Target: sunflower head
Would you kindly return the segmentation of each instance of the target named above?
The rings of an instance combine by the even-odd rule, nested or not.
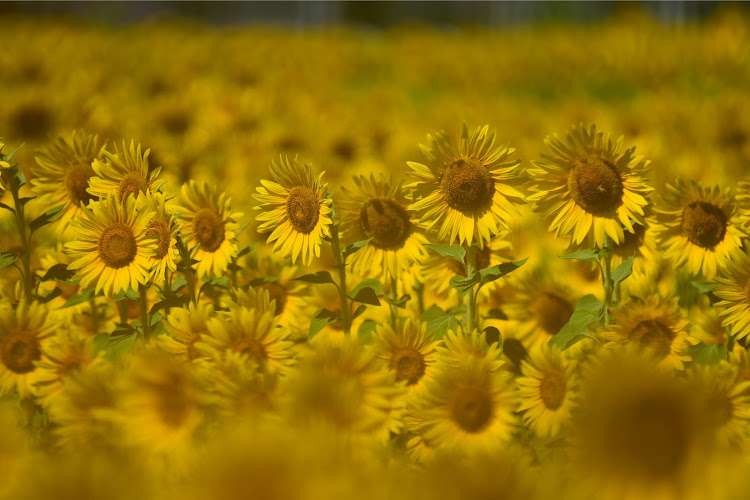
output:
[[[732,261],[728,262],[725,270],[716,279],[718,285],[713,292],[720,300],[716,305],[719,314],[722,318],[721,327],[729,327],[732,335],[742,338],[746,337],[750,332],[750,248],[737,253]]]
[[[123,139],[122,147],[114,146],[114,152],[104,151],[104,159],[94,159],[92,166],[96,176],[90,180],[89,194],[105,199],[111,193],[115,193],[119,202],[124,204],[131,195],[137,197],[139,193],[144,193],[148,191],[155,193],[159,191],[164,182],[157,180],[161,167],[150,169],[148,159],[150,149],[143,152],[140,144],[136,145],[132,140],[129,148]]]
[[[652,189],[647,184],[644,176],[650,164],[640,156],[635,156],[635,147],[622,151],[623,138],[613,142],[609,135],[597,130],[594,124],[588,130],[582,125],[576,126],[563,138],[555,134],[546,138],[545,142],[552,154],[542,154],[542,160],[533,162],[534,168],[529,170],[535,184],[530,189],[536,192],[528,199],[535,202],[534,209],[552,220],[550,230],[563,237],[570,235],[574,244],[580,244],[590,233],[597,248],[603,247],[605,234],[618,244],[625,240],[623,229],[633,233],[633,223],[643,224],[644,208],[648,203],[645,197]]]
[[[172,211],[167,208],[165,196],[161,193],[153,194],[149,191],[138,195],[138,209],[147,211],[153,214],[147,225],[146,236],[156,238],[155,254],[152,258],[153,269],[155,280],[159,282],[165,279],[165,270],[175,271],[177,258],[179,253],[176,244],[176,238],[179,228],[178,222]]]
[[[512,186],[522,183],[520,161],[508,159],[515,150],[507,145],[495,147],[495,131],[490,132],[488,124],[478,128],[470,135],[464,123],[459,146],[443,131],[428,136],[428,145],[420,145],[420,151],[425,163],[407,162],[416,181],[410,187],[414,189],[414,202],[408,209],[415,211],[420,224],[429,229],[436,228],[438,239],[452,242],[457,238],[461,244],[476,241],[480,247],[503,228],[508,228],[510,218],[518,212],[515,205],[524,201],[524,195]]]
[[[260,233],[272,233],[268,236],[267,243],[274,242],[274,250],[285,258],[291,256],[293,264],[301,254],[303,263],[309,264],[314,256],[319,256],[322,239],[330,234],[332,202],[326,189],[327,185],[322,182],[323,172],[315,179],[311,167],[304,163],[296,156],[292,159],[282,156],[278,162],[272,162],[270,170],[273,181],[262,180],[253,197],[260,203],[255,209],[262,211],[255,218],[262,223],[257,227]]]
[[[373,336],[375,350],[380,358],[386,361],[389,369],[395,372],[397,381],[406,381],[407,385],[411,387],[417,386],[431,370],[431,366],[434,362],[437,343],[433,338],[433,334],[427,335],[425,324],[410,318],[395,331],[390,325],[385,324],[377,326],[376,332]]]

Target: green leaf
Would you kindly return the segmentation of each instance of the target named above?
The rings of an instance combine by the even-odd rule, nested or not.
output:
[[[377,306],[381,305],[378,296],[383,296],[384,294],[382,289],[382,285],[379,280],[372,278],[361,281],[348,295],[351,300],[358,302]]]
[[[489,326],[482,331],[485,333],[485,339],[488,345],[490,345],[494,343],[498,343],[498,345],[502,346],[502,337],[499,330],[495,327]]]
[[[321,308],[316,312],[311,320],[308,336],[308,340],[310,340],[322,330],[326,326],[331,323],[338,321],[340,315],[325,308]]]
[[[458,276],[454,276],[450,279],[449,283],[450,287],[454,288],[459,294],[462,297],[466,296],[474,286],[480,282],[481,278],[480,273],[474,273],[471,277],[465,278]]]
[[[51,267],[39,281],[53,281],[67,282],[75,275],[75,271],[69,270],[66,264],[59,263],[61,264],[56,264]]]
[[[367,319],[360,326],[358,330],[358,340],[364,345],[372,343],[373,339],[372,336],[375,331],[377,326],[377,322],[371,319]]]
[[[488,319],[490,319],[507,320],[508,318],[505,313],[501,310],[497,308],[494,308],[489,311],[485,317]]]
[[[311,274],[307,274],[293,279],[293,281],[299,281],[316,284],[332,284],[336,285],[331,275],[328,271],[321,271]]]
[[[703,282],[696,280],[692,280],[690,283],[697,289],[700,294],[707,294],[711,292],[716,283],[712,282]]]
[[[725,344],[711,344],[709,345],[701,343],[688,347],[687,352],[690,355],[694,362],[701,364],[714,364],[727,359],[727,350]]]
[[[129,289],[125,291],[121,291],[117,294],[110,300],[116,302],[127,299],[131,300],[136,301],[140,298],[139,292],[131,288],[127,288]]]
[[[94,295],[95,288],[89,288],[70,297],[60,309],[72,307],[83,303],[89,301]]]
[[[587,249],[581,251],[573,252],[573,253],[561,256],[558,258],[565,259],[573,259],[578,260],[599,263],[599,251],[595,250]]]
[[[245,247],[238,251],[235,257],[237,259],[238,259],[243,256],[248,254],[258,246],[258,242],[253,244]]]
[[[150,317],[150,321],[149,322],[152,327],[160,322],[162,318],[160,313],[155,313]]]
[[[555,346],[563,350],[567,349],[579,341],[585,338],[591,338],[597,340],[587,332],[587,326],[598,320],[602,304],[592,295],[587,295],[579,300],[574,311],[569,320],[558,333],[553,336],[550,340],[549,345]]]
[[[632,274],[632,268],[634,260],[634,256],[631,256],[629,259],[621,263],[616,269],[612,271],[611,276],[614,288]]]
[[[59,287],[55,287],[50,293],[45,296],[41,297],[37,296],[37,300],[41,303],[47,303],[59,296],[62,295],[62,291]]]
[[[249,286],[254,287],[261,286],[265,284],[270,283],[277,281],[278,281],[279,278],[275,276],[270,276],[272,277],[265,277],[257,278],[249,282]]]
[[[435,336],[434,340],[439,340],[450,330],[456,331],[458,327],[458,322],[456,318],[447,314],[438,305],[433,305],[422,314],[420,321],[427,324],[426,333],[434,332]]]
[[[508,338],[503,341],[503,352],[507,358],[511,361],[516,372],[520,374],[521,372],[521,362],[528,357],[528,353],[526,349],[520,341],[514,338]]]
[[[14,214],[16,213],[14,208],[11,207],[3,203],[0,203],[0,208],[6,209],[7,210]]]
[[[344,259],[355,253],[363,247],[373,239],[368,237],[368,239],[359,241],[346,246],[342,252]]]
[[[179,274],[177,274],[171,286],[171,291],[176,292],[180,290],[183,287],[187,285],[187,281],[185,277],[183,275]]]
[[[32,221],[29,225],[30,232],[32,233],[44,226],[54,221],[58,214],[65,208],[66,204],[62,204],[47,211]]]
[[[514,262],[504,263],[483,269],[479,272],[481,285],[484,285],[500,278],[516,270],[525,264],[528,260],[528,258],[524,259],[525,260]]]
[[[218,287],[227,288],[231,287],[231,282],[228,276],[218,276],[220,277],[215,277],[208,280],[205,280],[205,284],[202,286],[214,286]]]
[[[152,316],[160,310],[166,308],[176,308],[183,307],[190,300],[186,297],[173,295],[163,299],[152,306],[149,312]]]
[[[406,294],[398,299],[395,299],[385,296],[384,299],[387,303],[395,306],[399,308],[403,309],[411,298],[410,294]]]
[[[4,268],[14,263],[18,259],[18,255],[11,252],[2,252],[0,255],[0,269]]]
[[[361,315],[366,311],[367,307],[366,305],[362,304],[353,312],[352,317],[352,321]]]
[[[466,252],[465,248],[459,245],[448,245],[430,244],[426,244],[425,247],[432,250],[438,254],[443,257],[449,258],[464,264]]]
[[[110,340],[104,346],[106,353],[105,358],[111,360],[116,360],[121,359],[124,354],[130,351],[138,339],[138,335],[136,330],[132,328],[132,333],[120,335],[116,337],[114,335],[110,336]]]

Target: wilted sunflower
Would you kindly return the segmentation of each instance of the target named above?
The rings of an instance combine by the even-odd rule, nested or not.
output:
[[[35,159],[40,168],[31,169],[35,176],[31,181],[33,192],[39,196],[39,203],[48,208],[56,207],[65,204],[65,208],[60,213],[56,222],[61,230],[66,229],[69,222],[78,213],[81,204],[85,205],[99,198],[88,192],[89,180],[96,175],[91,163],[97,159],[102,160],[105,150],[105,145],[100,146],[97,135],[86,134],[83,130],[77,130],[72,133],[72,140],[69,144],[61,135],[50,145],[37,151]]]
[[[206,183],[200,183],[193,180],[182,186],[180,198],[181,206],[178,210],[183,234],[197,243],[198,247],[192,257],[197,260],[196,271],[199,277],[210,276],[219,276],[224,273],[235,254],[237,249],[237,222],[243,214],[231,212],[231,199],[224,193],[220,194]]]
[[[261,233],[272,233],[268,236],[267,243],[274,242],[274,250],[284,258],[291,256],[293,264],[301,254],[303,264],[310,264],[314,256],[319,257],[322,238],[330,235],[332,204],[322,180],[323,172],[315,179],[311,167],[303,163],[296,155],[293,159],[281,156],[278,163],[272,162],[270,171],[274,181],[261,180],[262,186],[256,188],[257,193],[252,196],[261,204],[255,208],[262,212],[256,216],[256,220],[261,222],[257,229]]]
[[[123,203],[118,202],[112,193],[106,199],[93,203],[87,208],[82,207],[79,217],[71,221],[71,227],[76,235],[76,240],[66,243],[66,252],[75,259],[67,268],[77,271],[74,279],[80,279],[80,286],[85,289],[94,281],[97,294],[101,289],[109,298],[130,288],[137,289],[139,284],[145,284],[151,275],[152,259],[156,252],[156,239],[148,236],[148,224],[153,215],[146,210],[136,211],[136,197],[130,197]]]
[[[154,193],[159,191],[164,181],[156,180],[162,167],[156,167],[149,172],[149,165],[148,158],[150,150],[142,152],[140,143],[136,148],[133,140],[128,148],[124,139],[121,150],[114,144],[115,152],[103,151],[104,159],[94,159],[92,166],[96,176],[90,179],[88,192],[101,199],[107,198],[111,193],[116,193],[118,202],[124,203],[131,195],[136,196],[147,191]]]
[[[517,401],[511,378],[507,372],[496,370],[488,360],[468,358],[457,364],[440,361],[434,365],[434,375],[423,383],[420,389],[411,393],[407,405],[406,426],[418,435],[409,442],[413,456],[418,460],[428,459],[434,451],[455,452],[468,455],[485,452],[496,452],[509,442],[515,429],[514,414],[517,408]]]
[[[731,334],[741,338],[746,337],[750,331],[750,247],[743,251],[737,252],[732,261],[728,262],[726,267],[720,275],[715,278],[719,285],[712,292],[722,300],[715,305],[723,318],[722,325],[730,327]]]
[[[395,371],[397,381],[405,380],[408,386],[412,388],[418,387],[429,375],[436,358],[435,353],[438,342],[434,340],[434,334],[426,335],[426,324],[409,318],[396,331],[388,324],[377,325],[376,331],[373,337],[374,344],[373,348],[379,357],[387,362],[389,369]]]
[[[550,231],[555,231],[557,236],[571,235],[572,244],[580,244],[591,231],[593,235],[592,241],[599,249],[604,246],[605,234],[616,244],[622,243],[625,239],[623,228],[632,233],[634,223],[643,225],[644,207],[649,203],[645,197],[653,189],[648,186],[644,177],[650,162],[635,154],[635,147],[622,151],[623,137],[615,143],[592,125],[588,131],[582,124],[573,127],[563,140],[556,134],[547,137],[544,142],[552,151],[552,155],[542,154],[543,160],[531,162],[536,166],[528,171],[535,183],[530,189],[536,192],[528,198],[535,203],[534,210],[543,213],[544,218],[552,218]]]
[[[670,300],[653,295],[644,300],[629,302],[611,311],[615,323],[602,332],[602,337],[613,342],[607,346],[632,346],[649,351],[660,364],[680,370],[684,368],[684,362],[690,361],[690,357],[685,353],[687,346],[687,334],[690,324],[682,316],[678,303],[678,298]]]
[[[571,420],[572,412],[575,402],[576,377],[574,373],[575,367],[575,362],[566,358],[560,350],[544,345],[539,345],[530,351],[528,359],[521,363],[522,377],[517,379],[521,401],[519,411],[523,413],[523,418],[526,425],[540,436],[557,436],[565,425]]]
[[[208,321],[214,317],[214,307],[210,304],[201,303],[195,304],[191,303],[185,308],[173,308],[168,314],[164,323],[167,334],[158,336],[158,344],[163,350],[186,360],[191,361],[202,356],[194,345],[201,340],[202,335],[208,334]]]
[[[741,238],[747,236],[739,226],[739,221],[735,214],[735,204],[727,189],[722,192],[718,186],[712,188],[704,187],[695,180],[687,181],[677,178],[675,186],[667,185],[668,193],[663,203],[656,208],[658,224],[657,228],[659,241],[664,250],[664,255],[673,262],[674,267],[686,266],[690,273],[702,276],[709,281],[738,254],[742,245]]]
[[[420,145],[420,151],[425,163],[407,162],[416,181],[408,187],[414,188],[413,203],[408,209],[415,211],[420,223],[429,230],[437,226],[439,240],[446,240],[451,244],[457,237],[460,244],[476,242],[480,248],[503,228],[509,229],[508,220],[519,211],[515,205],[524,201],[524,195],[512,186],[522,184],[520,161],[507,159],[515,150],[507,145],[495,147],[495,131],[490,132],[488,125],[477,128],[470,136],[464,123],[459,146],[444,132],[437,132],[434,137],[428,134],[428,146]]]
[[[36,363],[41,359],[43,345],[48,337],[52,335],[56,325],[48,320],[46,309],[44,305],[36,303],[27,304],[23,302],[18,305],[15,311],[7,305],[0,306],[0,396],[4,396],[15,388],[20,398],[27,398],[32,392],[32,385],[38,369]]]
[[[149,190],[144,193],[138,196],[138,211],[146,210],[153,215],[147,225],[146,236],[157,238],[155,252],[151,259],[151,265],[155,283],[161,285],[166,278],[165,270],[176,271],[176,260],[179,254],[176,244],[176,238],[179,226],[175,217],[171,211],[167,209],[165,196],[160,193],[152,194]]]
[[[351,199],[342,201],[336,206],[345,217],[341,225],[345,240],[349,243],[370,239],[368,243],[349,258],[348,262],[356,274],[399,278],[411,267],[412,263],[421,263],[428,254],[424,246],[428,241],[418,228],[410,221],[410,214],[407,210],[408,203],[401,184],[395,185],[381,174],[378,178],[371,174],[370,178],[355,175],[353,179],[358,188],[358,192],[352,192],[342,187],[342,191]]]

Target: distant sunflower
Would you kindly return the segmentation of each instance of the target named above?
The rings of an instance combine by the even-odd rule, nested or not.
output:
[[[380,358],[387,362],[389,370],[396,371],[396,381],[405,380],[408,386],[414,388],[419,386],[429,376],[436,358],[436,349],[438,342],[434,340],[434,334],[426,335],[426,325],[409,317],[404,324],[399,327],[397,332],[388,324],[377,325],[376,331],[373,337],[373,348]]]
[[[460,332],[450,331],[444,336],[442,345],[439,345],[437,351],[438,357],[443,363],[455,365],[459,365],[467,360],[486,363],[492,370],[496,370],[502,366],[504,362],[500,356],[500,349],[497,343],[488,343],[484,332],[480,333],[476,331],[470,332]]]
[[[206,183],[199,183],[192,180],[182,186],[180,198],[181,207],[178,208],[183,234],[197,243],[198,247],[193,256],[197,260],[196,271],[199,277],[212,276],[219,276],[225,272],[237,250],[237,222],[243,214],[231,212],[231,199],[224,193],[220,194]]]
[[[208,321],[214,317],[214,307],[210,304],[201,303],[195,304],[191,303],[185,308],[172,308],[164,323],[167,333],[158,337],[158,343],[161,349],[189,361],[199,358],[201,355],[194,345],[201,340],[202,335],[208,335]]]
[[[750,247],[744,251],[737,252],[732,261],[728,262],[725,270],[715,278],[719,285],[712,292],[722,300],[715,304],[719,311],[719,315],[723,317],[722,326],[729,327],[732,335],[737,335],[738,338],[745,338],[750,332]]]
[[[410,394],[407,405],[406,426],[418,435],[410,441],[409,446],[415,459],[420,460],[428,459],[435,451],[456,452],[468,455],[486,452],[497,452],[510,441],[515,428],[514,412],[517,408],[517,402],[511,378],[507,372],[495,370],[486,360],[466,359],[457,365],[440,361],[435,365],[434,376],[424,382],[420,389]]]
[[[261,204],[255,208],[261,211],[255,218],[261,223],[256,230],[261,233],[272,233],[268,236],[267,243],[274,242],[274,250],[284,258],[291,256],[293,264],[300,255],[304,264],[309,265],[314,256],[319,257],[322,238],[330,235],[329,225],[331,224],[332,202],[326,190],[327,184],[322,182],[323,172],[315,180],[312,168],[296,157],[292,159],[282,156],[278,163],[272,162],[270,171],[274,181],[261,180],[262,186],[256,188],[257,193],[252,196]]]
[[[179,226],[174,214],[166,208],[166,198],[162,193],[153,194],[149,190],[138,197],[139,210],[145,210],[153,214],[147,225],[146,236],[157,237],[155,253],[151,258],[151,265],[155,282],[160,286],[166,278],[165,270],[168,269],[173,272],[176,270],[176,264],[179,254],[176,244],[176,238]]]
[[[36,363],[41,360],[43,345],[54,332],[56,325],[48,320],[46,308],[42,304],[32,303],[28,305],[22,302],[15,311],[11,307],[4,304],[0,307],[0,396],[4,396],[15,388],[20,398],[25,398],[31,395],[33,382],[38,370]]]
[[[354,176],[353,179],[358,188],[358,193],[341,188],[350,200],[342,200],[336,207],[344,215],[349,214],[340,225],[347,243],[371,239],[366,245],[348,259],[356,274],[399,278],[411,267],[412,263],[422,263],[427,255],[427,251],[424,245],[429,242],[410,218],[410,214],[407,210],[408,203],[401,184],[395,185],[381,174],[378,178],[371,174],[369,179],[364,176]]]
[[[547,137],[544,142],[552,151],[552,155],[542,154],[542,160],[532,162],[535,168],[527,170],[535,183],[530,189],[535,192],[528,200],[535,202],[534,210],[543,213],[544,218],[553,218],[549,229],[562,237],[570,235],[573,244],[580,244],[589,233],[593,234],[592,242],[600,249],[604,246],[605,235],[609,236],[616,245],[622,243],[625,237],[623,228],[630,232],[634,230],[633,223],[643,225],[644,207],[649,203],[645,197],[652,190],[644,178],[650,163],[641,156],[635,156],[635,147],[622,151],[622,137],[615,142],[592,126],[587,130],[582,124],[573,127],[563,140],[556,134]]]
[[[72,135],[72,141],[68,142],[61,136],[52,144],[37,151],[35,158],[39,168],[31,169],[35,176],[31,181],[33,192],[39,196],[39,203],[50,208],[66,204],[56,222],[61,230],[66,229],[69,222],[79,211],[80,205],[88,205],[90,201],[97,201],[98,197],[88,192],[89,180],[96,175],[91,163],[96,159],[103,160],[106,146],[100,145],[96,135],[87,134],[82,130],[75,130]]]
[[[80,280],[80,286],[85,289],[94,281],[97,294],[101,289],[109,298],[130,288],[137,289],[139,284],[145,284],[151,275],[152,259],[156,252],[156,240],[148,235],[148,224],[153,214],[145,210],[136,211],[136,199],[132,196],[123,203],[118,203],[111,193],[107,198],[92,204],[87,208],[82,207],[80,216],[71,222],[72,229],[76,235],[76,240],[66,243],[66,252],[75,259],[67,268],[78,271],[74,278]]]
[[[420,223],[428,230],[437,227],[437,238],[452,243],[457,237],[460,244],[476,242],[480,248],[503,228],[509,229],[509,218],[519,213],[515,205],[524,202],[524,194],[512,187],[521,183],[520,160],[512,160],[508,158],[515,150],[507,145],[495,147],[495,131],[490,132],[488,124],[478,128],[470,135],[464,123],[459,146],[444,132],[437,132],[434,137],[428,134],[429,145],[420,145],[420,151],[425,163],[406,162],[412,170],[410,174],[418,180],[410,186],[414,188],[414,202],[408,209],[415,211]]]
[[[154,193],[159,191],[164,181],[156,180],[162,167],[156,167],[149,172],[149,165],[148,158],[150,150],[142,152],[140,143],[137,148],[132,140],[129,148],[124,140],[120,149],[114,144],[115,152],[103,151],[104,159],[94,159],[92,166],[96,176],[90,179],[88,193],[101,199],[107,198],[111,193],[116,193],[118,202],[123,203],[132,195],[136,196],[147,191]]]
[[[201,336],[201,340],[195,344],[195,349],[204,356],[212,358],[222,358],[227,350],[248,354],[250,360],[258,365],[266,373],[277,373],[282,371],[293,363],[292,343],[288,339],[290,334],[289,329],[278,326],[278,320],[270,306],[267,292],[262,290],[256,293],[266,303],[262,308],[231,307],[230,311],[221,316],[207,321],[208,333]],[[252,295],[256,292],[251,289],[247,294]]]
[[[658,236],[666,258],[671,260],[675,267],[686,266],[689,272],[695,275],[702,274],[705,279],[710,280],[739,252],[742,246],[741,238],[747,236],[739,226],[739,220],[735,214],[735,203],[729,195],[729,189],[721,191],[719,187],[705,188],[695,180],[685,181],[678,178],[675,186],[667,185],[668,193],[662,205],[656,208],[658,224],[657,228]]]
[[[750,437],[750,395],[748,391],[750,387],[750,381],[739,379],[738,374],[738,367],[723,361],[713,365],[697,365],[692,368],[689,374],[690,385],[695,389],[695,393],[706,413],[706,423],[715,434],[718,441],[725,445],[729,444],[742,447],[747,444]]]
[[[562,428],[570,422],[575,401],[576,377],[574,373],[575,367],[575,362],[566,358],[560,350],[544,345],[540,345],[530,351],[528,359],[523,361],[521,367],[523,376],[517,379],[521,401],[519,409],[527,426],[539,435],[555,437],[560,434]]]
[[[686,353],[689,322],[683,318],[676,298],[669,300],[653,295],[642,301],[629,302],[611,311],[615,323],[602,332],[602,337],[613,342],[612,346],[625,346],[632,345],[650,352],[661,365],[668,366],[681,370],[690,358]]]

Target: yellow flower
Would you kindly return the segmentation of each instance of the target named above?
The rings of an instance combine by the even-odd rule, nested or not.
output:
[[[697,180],[685,181],[678,178],[675,186],[667,185],[668,194],[661,205],[657,206],[658,236],[666,258],[670,260],[675,268],[685,265],[690,273],[702,276],[709,281],[739,253],[742,245],[741,240],[746,235],[739,226],[739,221],[735,214],[735,204],[727,189],[722,192],[718,186],[704,188]]]
[[[670,366],[678,370],[683,370],[685,362],[690,361],[690,357],[685,352],[687,345],[687,334],[690,323],[682,317],[677,298],[671,300],[653,295],[644,300],[629,302],[611,311],[612,317],[616,324],[611,325],[601,333],[602,337],[613,342],[607,346],[618,347],[632,345],[651,352],[656,360],[663,366]]]
[[[104,159],[95,158],[92,164],[93,169],[96,175],[89,180],[89,193],[101,199],[107,198],[111,193],[116,193],[118,202],[124,203],[132,195],[136,196],[147,191],[155,193],[161,188],[163,181],[156,180],[162,167],[156,167],[149,172],[149,165],[148,158],[150,149],[142,153],[140,144],[136,147],[132,140],[129,148],[123,140],[121,151],[115,144],[115,152],[103,151]]]
[[[164,323],[167,334],[158,336],[158,344],[165,351],[189,361],[199,358],[201,355],[194,345],[201,340],[202,335],[208,334],[208,321],[214,317],[214,307],[210,304],[199,303],[195,304],[191,303],[185,308],[173,308],[168,314]]]
[[[97,201],[98,197],[88,192],[90,179],[96,176],[91,162],[103,159],[105,151],[105,145],[100,146],[97,135],[86,134],[83,130],[77,130],[72,133],[72,139],[70,143],[61,136],[53,143],[37,151],[35,158],[39,168],[32,170],[35,176],[31,181],[33,192],[39,196],[39,203],[49,208],[65,205],[56,222],[61,231],[65,230],[71,219],[79,213],[81,204],[85,206],[91,201]]]
[[[443,340],[442,345],[438,345],[438,358],[444,363],[458,366],[465,361],[470,360],[487,364],[493,371],[498,369],[505,363],[500,357],[500,349],[497,343],[488,343],[485,332],[479,333],[476,331],[466,333],[462,332],[448,331]]]
[[[477,128],[470,137],[465,123],[462,128],[461,140],[458,147],[446,133],[441,131],[432,136],[428,135],[429,146],[420,145],[420,151],[425,163],[406,162],[412,170],[410,174],[418,180],[408,187],[414,188],[414,202],[408,209],[415,211],[420,223],[429,230],[437,226],[437,238],[451,243],[458,238],[460,244],[476,241],[480,248],[503,228],[509,229],[509,219],[519,211],[514,204],[523,203],[524,195],[512,186],[520,184],[520,160],[507,159],[515,150],[507,145],[495,147],[495,131],[490,132],[488,125]]]
[[[727,267],[716,279],[718,285],[712,292],[722,300],[715,304],[719,311],[719,315],[723,317],[722,326],[729,327],[732,335],[742,338],[746,337],[750,331],[750,274],[750,247],[744,251],[738,252],[731,261],[727,263]]]
[[[274,242],[274,250],[284,258],[291,256],[294,264],[300,255],[304,264],[310,264],[314,255],[319,258],[322,239],[330,234],[332,203],[326,191],[326,185],[322,181],[323,172],[315,180],[311,167],[303,163],[296,156],[291,160],[282,156],[278,163],[272,162],[270,171],[274,181],[261,180],[262,186],[256,188],[257,193],[252,196],[261,204],[255,208],[262,212],[256,216],[256,220],[261,222],[257,230],[261,233],[272,233],[268,236],[267,243]]]
[[[200,278],[207,276],[219,276],[223,274],[236,253],[237,247],[237,222],[243,214],[231,212],[231,199],[224,193],[219,194],[206,183],[200,183],[193,180],[181,187],[181,206],[179,210],[182,229],[189,239],[194,238],[199,246],[192,256],[197,261],[196,272]]]
[[[552,155],[542,155],[543,160],[532,162],[535,168],[528,170],[535,183],[530,189],[535,192],[528,200],[535,202],[534,210],[543,213],[544,218],[552,218],[550,231],[555,231],[557,236],[571,236],[572,244],[580,244],[591,231],[593,243],[600,249],[604,246],[605,235],[609,236],[615,244],[621,244],[625,238],[623,228],[630,232],[634,232],[633,223],[644,225],[644,208],[648,202],[645,197],[652,189],[647,185],[644,177],[650,162],[635,154],[635,147],[622,151],[623,137],[614,143],[609,136],[597,131],[595,124],[588,131],[582,124],[573,127],[563,140],[556,134],[546,137],[545,144],[552,150]]]
[[[48,320],[46,308],[42,304],[34,303],[28,304],[21,302],[14,311],[9,305],[0,305],[0,396],[4,396],[15,388],[20,398],[25,398],[32,394],[32,384],[38,371],[37,363],[41,358],[43,346],[49,336],[53,334],[56,325]]]
[[[166,197],[162,193],[152,194],[149,190],[138,196],[137,210],[145,210],[153,215],[147,225],[146,236],[157,238],[155,252],[150,263],[153,270],[153,276],[156,284],[161,286],[166,278],[165,270],[169,269],[173,273],[176,269],[176,260],[179,254],[176,244],[176,238],[179,227],[177,220],[171,211],[166,208]]]
[[[568,359],[557,349],[544,345],[539,345],[530,351],[528,359],[522,362],[521,369],[523,376],[517,380],[521,401],[519,411],[523,413],[523,418],[526,425],[540,436],[549,436],[554,437],[560,434],[562,429],[570,422],[575,402],[576,377],[574,373],[575,367],[575,362]]]
[[[424,246],[428,241],[412,221],[407,210],[408,203],[401,185],[395,185],[381,174],[378,178],[371,174],[370,178],[363,176],[353,176],[359,192],[352,192],[344,188],[341,189],[350,199],[339,202],[337,208],[344,216],[341,226],[346,244],[369,239],[368,243],[349,258],[348,262],[355,273],[362,275],[382,276],[387,280],[391,277],[397,280],[409,269],[412,263],[421,263],[428,254]]]
[[[5,160],[1,150],[5,147],[4,138],[0,137],[0,190],[4,190],[6,188],[3,184],[1,175],[3,170],[9,169],[11,165]]]
[[[404,324],[400,326],[397,333],[389,324],[377,325],[373,339],[374,343],[373,348],[379,357],[386,361],[389,369],[396,372],[396,381],[405,381],[412,390],[422,384],[425,379],[429,378],[435,358],[437,343],[434,339],[434,334],[426,335],[426,325],[412,318],[408,318]]]
[[[111,193],[106,199],[93,203],[88,207],[82,207],[80,216],[71,221],[71,227],[76,235],[76,240],[66,243],[65,247],[68,254],[75,259],[67,268],[78,271],[74,278],[80,280],[80,286],[85,289],[94,281],[96,294],[101,290],[110,298],[130,288],[137,289],[139,284],[145,284],[151,275],[152,259],[156,252],[156,240],[148,235],[148,224],[153,214],[145,210],[137,211],[135,197],[128,197],[124,203],[118,203]]]

